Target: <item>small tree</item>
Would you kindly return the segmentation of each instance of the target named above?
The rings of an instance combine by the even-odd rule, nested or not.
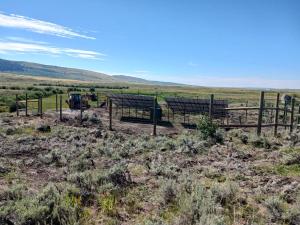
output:
[[[198,121],[197,126],[197,128],[201,133],[203,137],[203,138],[207,139],[209,137],[215,137],[216,132],[218,127],[216,123],[215,123],[207,116],[201,116]]]

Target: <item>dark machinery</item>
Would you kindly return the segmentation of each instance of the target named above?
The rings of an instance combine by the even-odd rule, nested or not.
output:
[[[73,94],[69,94],[69,97],[67,101],[66,99],[66,102],[68,105],[70,109],[75,110],[86,109],[90,108],[90,106],[88,102],[89,98],[87,95],[82,95],[78,93],[71,93]]]

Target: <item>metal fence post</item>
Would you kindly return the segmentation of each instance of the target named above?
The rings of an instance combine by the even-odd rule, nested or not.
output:
[[[261,135],[262,121],[264,106],[264,91],[262,91],[260,96],[260,100],[259,104],[260,104],[259,108],[258,117],[257,132],[258,137],[259,136]]]

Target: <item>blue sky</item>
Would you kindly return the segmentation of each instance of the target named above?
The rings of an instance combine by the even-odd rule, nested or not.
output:
[[[0,57],[6,59],[30,61],[48,64],[87,69],[112,74],[125,74],[153,80],[169,81],[207,86],[262,87],[285,88],[300,88],[300,0],[191,0],[186,1],[176,0],[85,0],[42,0],[3,0],[0,4]]]

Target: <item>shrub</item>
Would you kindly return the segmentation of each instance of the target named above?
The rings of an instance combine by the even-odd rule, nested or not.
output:
[[[201,116],[199,119],[197,124],[197,128],[200,132],[204,139],[206,139],[210,137],[215,137],[215,136],[217,129],[217,124],[212,121],[209,117],[205,116]]]
[[[51,132],[51,128],[50,125],[46,124],[39,124],[36,126],[36,130],[42,132]]]
[[[12,102],[9,106],[9,111],[10,113],[15,112],[16,112],[17,107],[16,102]],[[18,108],[21,109],[21,108],[25,108],[25,104],[24,103],[20,103],[20,101],[18,104]]]
[[[90,122],[95,124],[99,124],[101,121],[99,117],[98,118],[97,114],[93,114],[89,119]]]
[[[117,203],[117,199],[115,195],[110,193],[109,193],[101,195],[98,199],[98,204],[101,209],[106,215],[111,216],[117,216],[117,209],[116,207]]]
[[[222,130],[218,129],[217,129],[215,133],[214,137],[217,143],[219,143],[223,144],[224,142],[224,132]]]
[[[220,224],[224,224],[224,219],[218,215],[217,210],[218,205],[215,203],[214,196],[211,191],[207,190],[202,186],[195,183],[191,185],[191,192],[189,193],[185,191],[182,192],[178,203],[180,207],[179,212],[179,218],[175,219],[179,221],[176,223],[181,225],[188,224],[199,224],[203,225],[207,224],[214,225]]]
[[[236,202],[238,190],[238,186],[234,183],[227,181],[225,183],[219,184],[219,183],[212,186],[211,190],[214,196],[216,201],[222,205],[224,207],[234,205],[232,204]]]
[[[254,147],[261,148],[269,149],[271,148],[271,144],[269,140],[266,137],[262,137],[254,135],[250,138],[250,142]]]
[[[111,183],[112,182],[115,186],[123,187],[127,186],[130,182],[131,184],[131,178],[128,170],[126,166],[124,165],[117,165],[110,169],[107,175],[107,177]]]
[[[243,144],[247,144],[249,139],[248,135],[247,135],[243,133],[239,136],[239,137],[241,141]]]
[[[210,145],[207,141],[199,140],[200,139],[196,136],[188,135],[182,135],[177,139],[178,150],[184,153],[191,154],[202,154],[207,152]]]
[[[167,182],[163,185],[162,190],[162,194],[163,200],[165,205],[172,204],[175,202],[177,196],[177,192],[176,188],[175,183],[170,180],[170,181]]]
[[[14,128],[8,128],[6,131],[6,135],[14,135],[16,133],[16,129]]]
[[[69,225],[77,225],[82,224],[84,218],[84,214],[83,209],[81,205],[81,200],[78,195],[76,190],[70,187],[66,186],[59,188],[51,184],[46,187],[39,193],[33,196],[29,195],[19,200],[15,201],[10,201],[5,204],[0,206],[0,219],[8,221],[13,224],[46,224]]]
[[[272,218],[271,218],[273,222],[281,220],[283,218],[284,208],[284,202],[278,197],[269,197],[265,202],[266,206],[270,213]]]

